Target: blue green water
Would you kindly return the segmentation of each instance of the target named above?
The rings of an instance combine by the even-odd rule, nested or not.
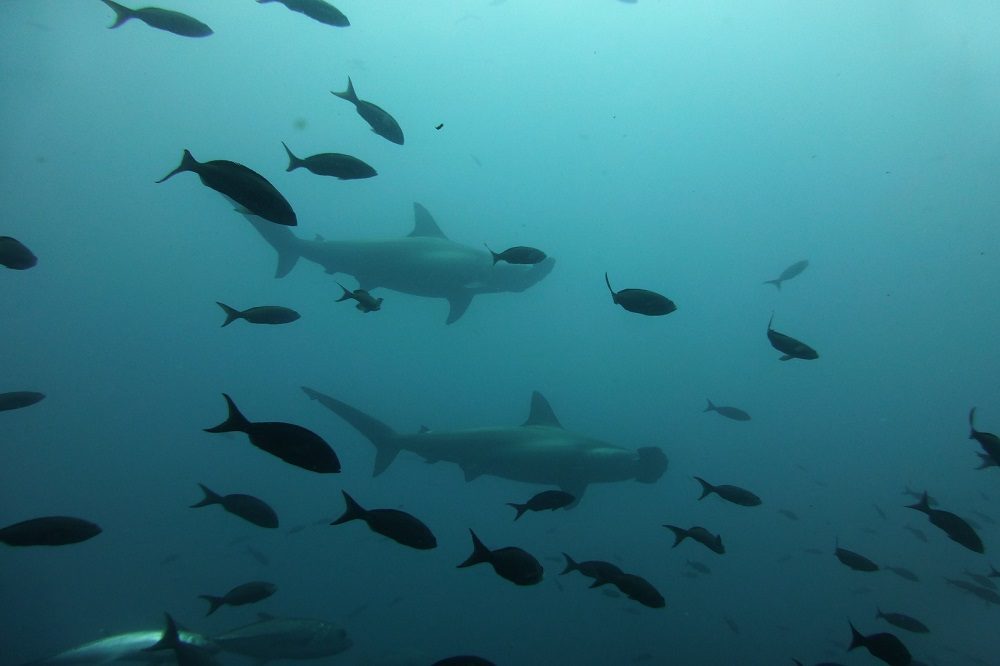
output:
[[[427,664],[450,654],[477,653],[501,664],[689,664],[878,663],[864,651],[847,652],[849,618],[865,633],[894,630],[926,664],[994,663],[998,610],[944,582],[988,570],[997,535],[997,469],[979,471],[965,416],[977,404],[979,429],[1000,432],[997,189],[1000,148],[1000,7],[990,2],[617,2],[613,0],[336,2],[353,25],[334,29],[276,5],[243,0],[171,1],[159,5],[197,16],[216,32],[204,40],[179,37],[133,21],[111,31],[112,11],[96,0],[8,0],[0,6],[0,168],[1,234],[18,238],[40,258],[35,269],[0,272],[3,309],[1,391],[38,390],[49,396],[35,407],[0,414],[0,525],[51,513],[87,516],[105,530],[92,541],[60,549],[0,549],[0,663],[23,663],[108,634],[159,626],[164,610],[208,635],[253,620],[257,611],[326,619],[345,626],[356,645],[329,664]],[[542,247],[557,263],[551,275],[523,293],[477,296],[462,319],[446,327],[447,303],[383,290],[383,310],[364,315],[342,302],[334,279],[304,261],[282,280],[274,279],[274,253],[226,201],[187,174],[153,184],[177,165],[184,147],[200,159],[237,160],[266,176],[296,208],[301,238],[395,238],[411,231],[413,201],[426,205],[449,238],[473,247]],[[407,432],[522,423],[532,390],[543,391],[565,427],[629,448],[661,446],[671,467],[658,483],[592,485],[577,509],[512,518],[511,503],[544,488],[486,476],[466,484],[459,468],[403,453],[384,475],[371,478],[373,449],[356,431],[300,393],[303,384],[334,395]],[[228,392],[252,419],[297,422],[324,436],[344,462],[338,476],[311,475],[253,449],[244,437],[203,434],[226,415],[220,393]],[[369,507],[403,507],[432,526],[440,546],[426,553],[405,549],[355,524],[333,527],[312,524],[341,514],[341,487]],[[658,611],[590,589],[579,575],[559,577],[562,550],[579,559],[605,559],[649,579],[668,600]],[[492,547],[518,545],[542,559],[547,575],[538,586],[517,589],[485,567],[454,569],[470,553],[470,526]],[[987,554],[967,552],[909,508],[904,486],[929,490],[946,508],[977,522]],[[262,531],[217,509],[188,509],[201,496],[196,484],[264,497],[280,513],[282,530]],[[283,140],[299,155],[337,151],[358,156],[380,171],[374,179],[343,182],[286,169]],[[407,136],[402,147],[373,134],[350,105],[329,93],[344,90],[350,75],[360,96],[392,112]],[[648,319],[616,308],[602,282],[606,270],[617,288],[646,287],[671,297],[678,311]],[[280,592],[256,606],[224,609],[207,619],[197,594],[216,594],[254,578],[274,581]],[[290,326],[221,325],[217,300],[239,307],[280,303],[303,314]],[[832,556],[837,538],[842,546],[917,572],[922,581],[849,571]],[[756,509],[703,500],[691,475],[750,488],[765,500]],[[819,360],[779,362],[764,333],[772,310],[776,328],[816,347]],[[675,549],[664,523],[705,526],[724,536],[725,556],[687,542]],[[933,629],[928,636],[909,635],[873,618],[876,606],[917,616]],[[750,411],[747,424],[702,413],[706,397]],[[804,257],[810,268],[778,290],[761,283]],[[707,563],[713,573],[688,579],[686,558]]]

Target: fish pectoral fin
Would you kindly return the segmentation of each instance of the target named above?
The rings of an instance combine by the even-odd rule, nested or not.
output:
[[[466,482],[470,482],[482,475],[483,471],[477,467],[467,465],[461,467],[464,474],[464,478]]]
[[[474,294],[472,292],[464,291],[448,297],[450,309],[446,324],[451,324],[461,318],[471,303]]]

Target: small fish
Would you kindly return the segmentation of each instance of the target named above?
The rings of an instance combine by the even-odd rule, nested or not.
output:
[[[778,513],[793,521],[798,521],[799,517],[796,513],[790,510],[782,508],[783,509],[778,509]]]
[[[711,574],[711,569],[707,566],[700,562],[689,560],[686,560],[686,565],[699,572],[703,574]]]
[[[723,499],[731,503],[748,507],[760,505],[762,502],[758,496],[748,490],[732,485],[722,485],[716,486],[711,484],[699,477],[692,477],[702,485],[702,493],[698,500],[703,499],[710,494],[716,494]]]
[[[561,576],[574,571],[579,571],[582,575],[598,580],[608,580],[619,574],[623,573],[621,569],[612,563],[604,561],[590,561],[576,562],[567,553],[562,553],[566,561],[565,567],[560,574]],[[591,587],[597,587],[598,583],[595,582]]]
[[[0,393],[0,411],[5,411],[23,408],[36,404],[46,397],[43,393],[28,391],[17,391],[13,392]]]
[[[202,163],[196,161],[189,150],[185,149],[180,166],[156,182],[161,183],[179,173],[189,171],[197,174],[204,185],[219,192],[242,207],[249,213],[280,225],[297,226],[297,218],[289,203],[274,186],[261,175],[239,163],[223,160],[215,160]]]
[[[664,597],[652,584],[642,577],[634,574],[620,573],[604,581],[614,585],[627,597],[644,605],[651,608],[662,608],[666,606]]]
[[[980,586],[991,589],[997,589],[996,584],[990,579],[991,575],[990,574],[984,575],[969,571],[968,569],[964,569],[962,573],[975,581]]]
[[[495,666],[494,662],[488,660],[477,656],[462,655],[446,658],[435,662],[430,666]]]
[[[1000,437],[992,433],[980,431],[977,431],[974,426],[974,419],[976,407],[972,407],[969,413],[968,420],[970,428],[970,433],[969,438],[977,441],[980,445],[984,452],[992,458],[994,462],[1000,464]]]
[[[261,4],[277,1],[293,11],[304,15],[318,22],[335,27],[349,27],[350,23],[347,17],[337,8],[322,0],[256,0]]]
[[[869,559],[855,552],[842,548],[838,544],[835,548],[835,555],[839,561],[848,567],[857,571],[870,572],[879,571],[879,566]]]
[[[852,634],[852,639],[847,651],[861,647],[865,648],[875,657],[885,662],[891,666],[908,666],[912,660],[911,654],[902,642],[894,635],[890,633],[877,633],[866,636],[859,633],[852,623],[849,622]]]
[[[404,138],[402,130],[396,120],[387,112],[373,103],[359,99],[355,92],[351,78],[349,77],[347,90],[343,92],[330,92],[336,96],[348,101],[355,105],[357,113],[369,124],[375,133],[398,145],[404,145]]]
[[[0,528],[0,542],[12,546],[58,546],[79,543],[92,538],[100,534],[102,530],[99,526],[89,521],[74,517],[58,516],[50,516],[31,519]]]
[[[345,513],[330,524],[338,525],[355,520],[363,520],[372,531],[386,536],[400,544],[421,550],[434,549],[437,545],[436,538],[425,524],[410,514],[396,509],[365,509],[352,498],[347,492],[342,490],[346,505]]]
[[[776,331],[772,328],[773,318],[773,312],[768,324],[767,337],[772,347],[783,353],[779,360],[785,361],[797,358],[805,360],[814,360],[819,357],[818,353],[808,345],[794,338]]]
[[[265,554],[249,545],[246,545],[246,552],[256,561],[263,566],[270,566],[270,560]]]
[[[300,158],[294,155],[287,145],[282,142],[290,160],[286,171],[292,171],[299,168],[304,168],[317,175],[334,177],[343,180],[372,178],[377,175],[377,171],[369,165],[361,160],[349,155],[337,153],[323,153],[304,158]]]
[[[613,303],[620,305],[624,310],[649,316],[662,316],[672,313],[677,309],[675,304],[668,298],[658,293],[646,289],[628,288],[615,292],[610,284],[608,274],[605,272],[605,280],[612,297]]]
[[[227,317],[221,327],[227,326],[237,319],[242,319],[254,324],[267,324],[274,325],[294,322],[300,318],[299,313],[291,309],[280,306],[256,306],[243,311],[240,311],[221,302],[216,302],[224,311]]]
[[[440,123],[435,126],[435,130],[441,130],[444,126],[444,124],[442,123]]]
[[[208,601],[210,605],[206,615],[211,615],[223,605],[238,606],[257,602],[273,595],[277,590],[277,586],[270,582],[254,581],[237,586],[222,596],[204,595],[198,595],[202,599]]]
[[[885,513],[884,512],[877,504],[873,504],[873,507],[878,515],[884,520],[888,519]]]
[[[919,582],[919,579],[917,575],[911,571],[903,567],[893,566],[884,566],[883,568],[903,578],[912,582]]]
[[[521,504],[513,503],[507,503],[507,506],[514,508],[517,512],[514,520],[518,520],[526,511],[535,511],[556,510],[570,505],[575,501],[575,497],[571,494],[563,491],[555,490],[548,490],[536,494],[525,503]]]
[[[764,281],[763,284],[774,284],[780,292],[782,282],[789,280],[797,276],[805,270],[809,264],[808,260],[800,260],[787,267],[776,279]]]
[[[20,241],[8,236],[0,236],[0,264],[8,268],[16,270],[25,270],[34,267],[37,263],[37,257],[24,245]]]
[[[474,549],[472,554],[456,568],[463,568],[482,563],[489,563],[497,574],[508,581],[521,586],[534,585],[540,582],[543,576],[543,566],[531,555],[518,547],[506,547],[494,550],[490,550],[480,541],[475,532],[470,529]]]
[[[900,613],[884,613],[877,607],[876,619],[883,619],[889,623],[899,628],[915,633],[930,633],[929,628],[918,620],[908,615]]]
[[[904,530],[905,529],[909,531],[919,540],[926,543],[928,542],[926,535],[918,528],[910,526],[904,526]]]
[[[145,23],[151,27],[185,37],[205,37],[214,34],[210,27],[194,18],[179,12],[153,7],[130,9],[110,0],[101,0],[116,13],[115,22],[108,28],[117,28],[131,19],[136,19]]]
[[[319,435],[301,426],[282,422],[250,422],[239,410],[228,394],[222,394],[227,403],[229,413],[227,419],[219,425],[203,430],[210,433],[241,432],[246,433],[253,445],[293,465],[318,473],[338,473],[342,469],[337,455]]]
[[[544,261],[547,257],[546,253],[535,248],[524,246],[517,246],[509,248],[499,253],[493,251],[486,245],[487,250],[491,253],[494,265],[499,261],[504,261],[510,264],[532,265]]]
[[[198,508],[215,504],[221,505],[226,511],[255,525],[266,528],[277,528],[279,524],[278,516],[270,506],[261,500],[253,496],[244,494],[231,494],[223,496],[216,493],[203,484],[198,483],[204,494],[204,498],[189,508]]]
[[[338,282],[338,284],[343,290],[343,295],[335,302],[341,302],[346,300],[353,299],[357,301],[356,308],[361,312],[366,313],[380,310],[384,298],[373,298],[366,290],[358,289],[352,292]]]
[[[990,589],[973,584],[966,581],[945,578],[946,582],[961,589],[971,593],[989,603],[1000,605],[1000,594]]]
[[[717,406],[709,399],[707,399],[707,406],[702,412],[715,412],[729,419],[739,421],[746,421],[751,420],[751,415],[741,409],[730,406]]]
[[[973,528],[963,519],[955,514],[944,510],[934,509],[930,507],[925,493],[920,502],[906,507],[920,511],[928,515],[931,523],[946,533],[949,538],[972,551],[983,554],[985,549],[981,539]]]
[[[990,571],[987,575],[992,578],[999,577],[1000,577],[1000,570],[997,570],[991,563],[990,566]]]
[[[725,549],[720,535],[714,535],[706,529],[700,526],[696,526],[686,529],[671,525],[665,524],[662,526],[671,530],[675,536],[675,541],[673,547],[676,547],[687,538],[691,538],[718,554],[725,554]]]

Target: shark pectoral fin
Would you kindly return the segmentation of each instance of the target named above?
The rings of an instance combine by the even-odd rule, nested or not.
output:
[[[451,324],[461,318],[471,303],[473,297],[473,293],[467,291],[463,291],[449,297],[448,298],[450,309],[446,324]]]
[[[462,470],[464,474],[465,481],[468,482],[472,481],[482,475],[482,471],[480,468],[471,466],[462,466]]]

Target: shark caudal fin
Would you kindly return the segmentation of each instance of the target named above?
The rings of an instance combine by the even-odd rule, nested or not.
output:
[[[301,387],[309,398],[316,400],[339,416],[352,426],[368,439],[376,447],[376,457],[372,476],[378,476],[389,466],[398,454],[400,449],[395,442],[397,435],[393,429],[375,418],[345,403],[307,387]]]
[[[293,269],[301,255],[300,243],[302,242],[291,230],[284,226],[275,224],[244,211],[239,211],[277,253],[278,257],[275,278],[282,278]]]

